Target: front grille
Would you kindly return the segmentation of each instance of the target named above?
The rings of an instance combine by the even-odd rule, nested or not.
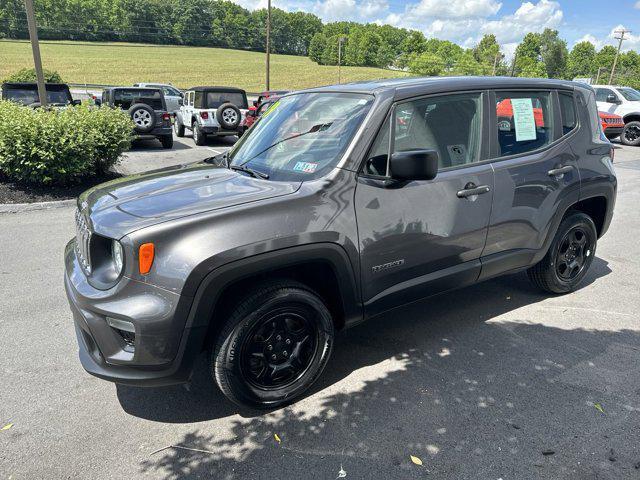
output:
[[[87,274],[91,274],[90,244],[91,240],[91,231],[83,214],[78,209],[75,214],[76,226],[76,252],[78,260]]]
[[[605,117],[605,122],[608,124],[613,124],[622,125],[624,122],[622,118],[612,117]]]

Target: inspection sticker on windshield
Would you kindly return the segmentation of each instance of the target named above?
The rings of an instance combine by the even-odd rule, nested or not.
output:
[[[303,162],[297,162],[292,170],[304,173],[314,173],[316,170],[318,165],[317,163]]]
[[[511,99],[515,128],[517,142],[522,141],[534,140],[537,138],[536,131],[536,127],[532,102],[531,98],[517,98]]]

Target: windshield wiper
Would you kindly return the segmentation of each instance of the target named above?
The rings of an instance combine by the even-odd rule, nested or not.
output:
[[[284,142],[309,134],[318,132],[325,131],[330,128],[333,122],[328,123],[313,125],[308,131],[290,136],[278,141],[259,152],[247,160],[237,166],[243,166],[245,165],[260,155],[266,152],[272,148]]]
[[[248,174],[254,177],[254,178],[269,179],[269,175],[267,174],[245,166],[244,167],[244,164],[240,165],[230,165],[229,167],[231,170],[243,172]]]

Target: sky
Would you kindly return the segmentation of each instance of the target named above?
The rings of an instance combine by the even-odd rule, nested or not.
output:
[[[587,40],[600,49],[603,45],[618,43],[613,37],[614,31],[624,27],[632,30],[623,44],[623,50],[635,49],[640,52],[640,0],[407,0],[272,0],[272,5],[287,11],[304,11],[316,14],[325,22],[346,20],[362,22],[373,22],[420,30],[428,37],[450,40],[464,47],[473,47],[486,32],[495,34],[507,57],[511,57],[517,45],[528,32],[540,32],[548,27],[558,30],[571,49],[578,41]],[[266,0],[232,0],[246,8],[253,9],[266,7]]]

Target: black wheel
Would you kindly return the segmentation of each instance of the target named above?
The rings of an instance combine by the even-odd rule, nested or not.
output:
[[[155,112],[151,106],[143,103],[138,103],[133,105],[129,108],[128,112],[135,125],[135,131],[139,133],[146,133],[151,131],[155,125],[156,121],[156,117]]]
[[[172,135],[168,135],[164,136],[158,137],[164,149],[172,149],[173,147],[174,142],[173,137]]]
[[[624,129],[620,137],[622,143],[626,145],[633,146],[640,146],[640,121],[632,121],[624,125]]]
[[[226,130],[235,130],[239,126],[242,119],[241,113],[239,109],[236,105],[227,102],[219,106],[216,111],[216,118],[221,127]]]
[[[546,256],[537,264],[527,271],[529,277],[533,284],[545,291],[553,293],[566,293],[575,290],[586,274],[594,258],[597,244],[597,232],[593,220],[586,214],[579,212],[574,212],[568,214],[562,221]]]
[[[198,123],[194,119],[193,126],[193,137],[195,144],[199,146],[203,146],[206,145],[206,135],[202,130]]]
[[[211,369],[216,382],[224,394],[238,405],[255,408],[273,408],[293,401],[299,397],[312,385],[322,372],[332,351],[334,328],[330,312],[320,297],[303,285],[290,281],[281,281],[260,287],[242,299],[234,309],[225,324],[211,353]]]
[[[185,132],[185,128],[183,124],[179,119],[179,116],[176,115],[174,123],[174,131],[177,137],[184,137]]]

